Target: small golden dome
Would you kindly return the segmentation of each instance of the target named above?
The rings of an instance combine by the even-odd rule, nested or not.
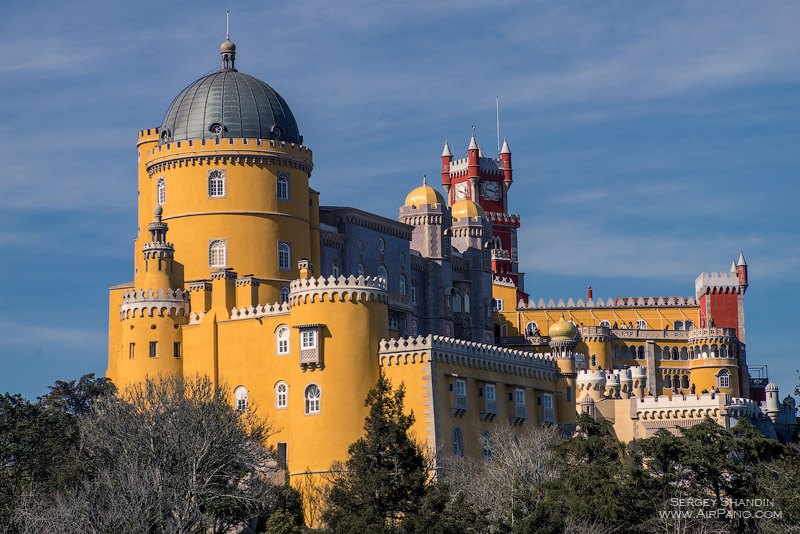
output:
[[[481,217],[485,215],[485,210],[472,200],[466,199],[455,202],[451,207],[451,214],[453,218],[458,219],[465,217]]]
[[[552,340],[574,340],[577,336],[578,332],[576,327],[562,316],[560,320],[549,327],[549,335]]]
[[[407,206],[415,206],[441,204],[445,203],[444,198],[441,193],[440,193],[433,188],[427,185],[424,179],[422,185],[412,190],[406,197],[404,205]]]

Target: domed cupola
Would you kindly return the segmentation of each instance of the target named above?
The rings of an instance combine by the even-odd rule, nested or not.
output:
[[[197,80],[184,89],[172,102],[160,127],[160,144],[195,139],[238,138],[266,139],[298,144],[302,144],[303,139],[295,119],[286,101],[271,86],[256,78],[237,71],[235,67],[236,46],[228,35],[220,47],[222,63],[221,69]]]

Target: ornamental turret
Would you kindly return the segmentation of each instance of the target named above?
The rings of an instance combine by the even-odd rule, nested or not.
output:
[[[736,264],[736,271],[737,277],[739,281],[739,285],[740,293],[743,294],[745,293],[748,286],[748,268],[747,264],[743,255],[743,251],[740,251],[740,255]]]
[[[445,191],[445,193],[449,198],[451,183],[450,168],[452,163],[453,157],[448,143],[446,139],[444,147],[441,157],[441,174],[442,186]]]
[[[142,250],[144,262],[144,271],[141,278],[141,283],[137,285],[143,289],[153,289],[151,290],[181,288],[183,284],[182,275],[182,269],[176,263],[174,259],[174,245],[166,240],[168,225],[162,221],[163,208],[159,203],[154,210],[154,220],[147,226],[150,234],[150,241],[143,243]]]

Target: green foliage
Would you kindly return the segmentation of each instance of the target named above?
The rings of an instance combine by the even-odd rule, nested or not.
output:
[[[457,534],[483,532],[489,525],[485,517],[465,502],[463,493],[459,493],[453,497],[448,486],[442,482],[431,484],[426,490],[419,509],[411,516],[406,518],[402,524],[402,532],[410,534]]]
[[[405,415],[403,408],[405,391],[402,385],[394,392],[388,379],[381,375],[375,388],[370,391],[364,403],[370,410],[364,425],[365,435],[350,446],[346,463],[335,470],[327,500],[327,505],[322,518],[335,532],[390,532],[396,530],[403,518],[415,514],[425,493],[427,478],[427,462],[420,446],[409,438],[408,431],[415,420],[413,414]]]
[[[44,497],[51,495],[60,488],[74,484],[87,473],[88,468],[83,459],[80,447],[80,436],[77,415],[85,413],[86,409],[97,400],[113,392],[113,385],[104,378],[95,378],[93,374],[87,374],[77,381],[59,382],[51,388],[51,392],[33,404],[19,395],[6,394],[0,397],[0,525],[11,525],[14,511],[22,498]]]

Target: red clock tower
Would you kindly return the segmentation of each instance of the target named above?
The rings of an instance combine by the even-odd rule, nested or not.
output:
[[[492,224],[494,237],[491,246],[492,269],[495,278],[511,279],[518,289],[519,299],[527,299],[527,295],[524,291],[524,274],[518,271],[518,256],[517,231],[520,226],[520,216],[508,213],[508,193],[513,181],[513,174],[510,149],[505,139],[497,159],[484,156],[476,140],[474,128],[466,158],[454,159],[447,141],[442,154],[442,185],[447,195],[449,205],[462,200],[472,200],[481,206]]]

